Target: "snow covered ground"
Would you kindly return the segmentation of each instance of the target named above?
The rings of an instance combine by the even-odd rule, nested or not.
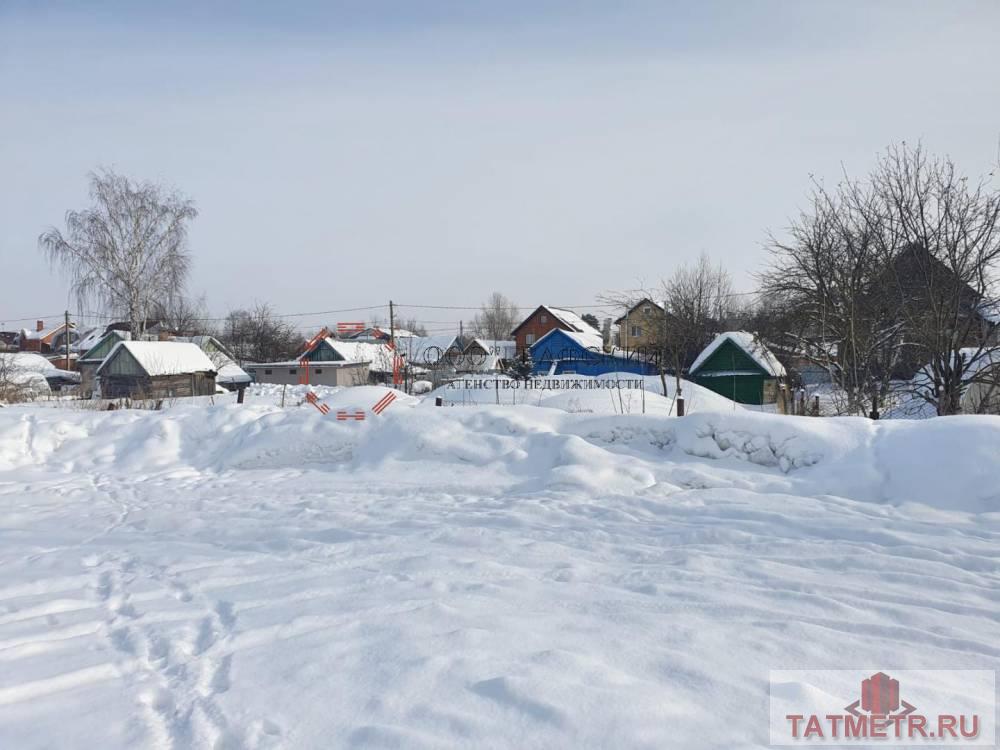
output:
[[[173,404],[164,411],[97,412],[24,406],[0,409],[0,748],[582,748],[751,748],[768,742],[768,670],[855,667],[997,669],[1000,662],[1000,417],[960,417],[906,423],[781,417],[742,410],[703,410],[686,417],[518,405],[440,408],[407,396],[363,422],[338,422],[300,401],[267,388],[253,391],[246,405]],[[329,389],[321,394],[333,409],[371,406],[385,388]]]

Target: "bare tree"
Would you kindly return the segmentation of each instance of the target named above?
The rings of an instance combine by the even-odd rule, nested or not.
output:
[[[796,354],[826,372],[843,398],[838,411],[853,414],[864,413],[868,402],[876,408],[884,404],[898,356],[900,328],[897,315],[879,287],[898,242],[888,221],[884,204],[869,185],[845,176],[833,191],[814,181],[808,208],[789,226],[787,240],[770,239],[771,265],[762,275],[763,292],[781,311],[780,317],[789,326],[782,340]]]
[[[487,300],[482,304],[480,313],[475,316],[472,325],[472,329],[475,335],[489,340],[507,340],[520,319],[519,309],[514,303],[500,292],[493,292]]]
[[[660,292],[664,301],[664,311],[658,338],[659,354],[666,368],[673,371],[677,396],[682,394],[681,375],[720,330],[727,316],[732,295],[731,277],[721,264],[713,264],[706,254],[702,253],[696,263],[682,265],[669,279],[663,280]]]
[[[721,264],[713,264],[708,256],[702,253],[696,263],[682,266],[663,284],[662,293],[668,318],[667,329],[675,339],[675,348],[681,348],[679,355],[686,366],[706,346],[710,343],[729,315],[733,293],[731,277]]]
[[[294,326],[276,315],[270,306],[265,303],[257,303],[253,308],[236,310],[229,312],[219,336],[220,340],[233,355],[240,365],[249,362],[258,362],[281,361],[293,359],[301,352],[304,340]]]
[[[668,392],[666,378],[668,372],[674,376],[677,394],[682,392],[681,375],[698,354],[713,338],[727,318],[732,295],[732,283],[728,272],[719,264],[714,264],[706,254],[702,253],[696,263],[681,265],[672,276],[661,281],[658,289],[636,289],[623,293],[609,293],[599,297],[602,302],[614,304],[630,312],[641,300],[660,301],[653,305],[644,306],[630,315],[628,323],[639,327],[643,332],[638,344],[629,343],[629,348],[638,348],[640,356],[646,356],[657,364],[664,396]]]
[[[17,353],[0,353],[0,404],[7,403],[16,403],[33,400],[49,390],[41,373],[21,364],[21,355]]]
[[[933,405],[940,416],[962,412],[962,396],[972,384],[989,385],[988,380],[995,378],[1000,352],[995,330],[997,318],[995,275],[1000,257],[1000,192],[991,188],[987,177],[975,183],[959,173],[951,159],[929,157],[919,145],[913,149],[905,144],[889,148],[876,167],[872,182],[886,206],[894,236],[905,241],[891,263],[886,296],[894,301],[905,334],[904,361],[924,367],[912,382],[914,394]]]
[[[998,354],[994,326],[990,321],[994,271],[1000,254],[1000,196],[983,181],[972,187],[948,159],[929,158],[920,147],[891,146],[865,182],[844,177],[833,191],[815,182],[809,209],[790,227],[788,241],[771,240],[772,266],[763,276],[764,290],[784,300],[789,312],[805,323],[796,331],[790,331],[800,354],[827,370],[846,398],[846,411],[859,413],[869,401],[876,412],[891,393],[893,378],[910,379],[902,389],[934,405],[938,414],[957,413],[966,387],[993,369],[981,366]]]
[[[408,331],[418,336],[427,336],[427,328],[414,317],[409,318],[404,320],[400,324],[400,328]]]
[[[209,317],[207,302],[204,295],[196,298],[191,298],[179,291],[174,291],[166,299],[157,301],[153,304],[150,317],[161,322],[165,327],[181,336],[206,335],[211,335],[213,331],[212,321]]]
[[[39,245],[53,263],[69,275],[72,290],[81,305],[95,303],[128,319],[134,336],[141,335],[152,307],[158,301],[167,299],[173,291],[184,287],[191,259],[187,250],[187,225],[198,214],[193,203],[176,192],[149,182],[134,182],[111,171],[103,170],[90,174],[90,193],[93,203],[91,208],[66,212],[66,233],[53,227],[39,236]]]

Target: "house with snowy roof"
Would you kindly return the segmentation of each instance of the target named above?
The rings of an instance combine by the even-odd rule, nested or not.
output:
[[[560,330],[586,336],[589,346],[596,340],[599,347],[603,348],[603,337],[601,332],[585,321],[573,311],[546,305],[540,305],[511,332],[511,336],[514,340],[518,354],[532,347],[538,341],[552,330]]]
[[[198,345],[188,342],[123,340],[115,344],[95,373],[102,398],[129,398],[156,399],[191,396],[213,395],[216,391],[216,367]]]
[[[188,337],[171,337],[170,341],[194,343],[202,349],[215,366],[217,371],[215,383],[231,391],[236,391],[249,385],[252,380],[251,376],[239,366],[231,352],[214,336],[206,335],[196,335]]]
[[[698,356],[689,369],[689,379],[739,403],[756,405],[776,402],[779,380],[786,376],[785,368],[765,344],[754,334],[744,331],[727,331],[719,334]]]
[[[71,346],[79,337],[75,324],[70,322],[67,328],[65,321],[48,328],[42,320],[38,320],[34,331],[23,329],[20,333],[18,339],[18,346],[21,351],[37,352],[43,354],[55,352],[60,353],[65,351],[67,330]]]
[[[600,334],[568,331],[555,327],[533,344],[530,349],[533,372],[538,375],[575,374],[594,376],[618,372],[642,375],[651,375],[657,372],[655,364],[634,351],[628,352],[621,350],[606,352],[603,347],[603,340]]]
[[[456,334],[438,334],[427,336],[411,337],[395,341],[397,350],[404,358],[411,371],[415,368],[442,367],[455,366],[464,351],[461,342]]]
[[[105,333],[80,355],[77,361],[77,369],[80,375],[80,395],[84,398],[89,398],[94,395],[96,388],[96,374],[98,369],[112,350],[120,341],[130,339],[130,334],[126,331],[112,330]]]
[[[649,298],[643,298],[631,305],[622,316],[613,321],[618,329],[618,346],[624,349],[632,350],[641,349],[655,349],[661,339],[665,319],[667,315],[662,306]]]
[[[516,343],[512,340],[499,340],[485,339],[476,337],[470,340],[463,350],[460,357],[456,358],[456,370],[460,372],[499,372],[516,357]]]

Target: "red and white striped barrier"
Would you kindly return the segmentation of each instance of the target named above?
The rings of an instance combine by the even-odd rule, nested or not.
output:
[[[323,415],[329,414],[330,407],[323,403],[319,402],[318,397],[312,392],[308,392],[305,397],[307,401],[311,404]]]
[[[372,407],[373,414],[380,414],[397,399],[396,391],[390,391]]]
[[[338,335],[342,335],[352,333],[359,333],[363,331],[365,327],[364,322],[338,322],[336,326],[336,331]]]
[[[336,414],[337,421],[345,421],[350,420],[365,421],[365,412],[362,410],[357,410],[353,412],[341,410],[338,410]]]

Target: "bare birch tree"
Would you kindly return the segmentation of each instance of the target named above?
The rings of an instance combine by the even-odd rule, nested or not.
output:
[[[66,212],[65,231],[52,227],[39,236],[39,245],[52,263],[68,275],[72,290],[81,305],[94,303],[129,320],[134,337],[140,336],[154,304],[164,300],[184,287],[190,264],[190,256],[187,249],[188,223],[198,215],[193,203],[176,192],[149,182],[134,182],[111,171],[101,170],[90,175],[90,193],[93,204],[90,208]]]

